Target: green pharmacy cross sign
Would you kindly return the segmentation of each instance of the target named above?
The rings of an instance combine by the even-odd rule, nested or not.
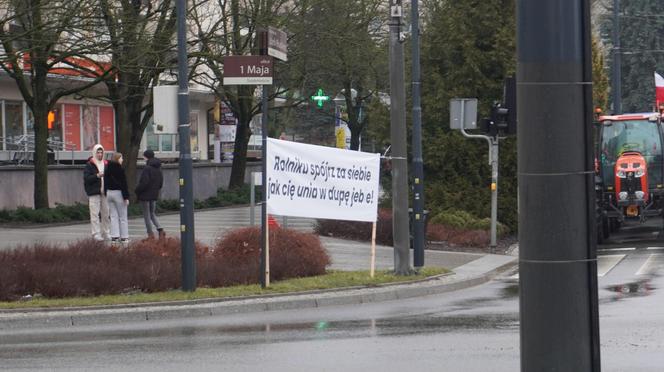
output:
[[[323,107],[324,102],[329,100],[330,98],[329,96],[325,95],[324,94],[323,90],[319,88],[316,95],[312,96],[311,95],[311,100],[316,101],[318,107]]]

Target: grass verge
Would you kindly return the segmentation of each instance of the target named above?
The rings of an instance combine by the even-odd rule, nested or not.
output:
[[[242,285],[218,288],[199,288],[194,292],[171,291],[151,293],[143,293],[116,295],[109,295],[94,297],[82,297],[55,299],[38,298],[27,301],[0,302],[0,309],[55,308],[136,304],[158,302],[193,300],[214,298],[219,299],[258,295],[292,293],[314,290],[331,289],[358,286],[373,286],[391,283],[406,283],[449,272],[450,271],[443,268],[425,267],[417,275],[407,276],[397,276],[388,271],[376,271],[374,278],[369,278],[369,271],[329,271],[324,275],[302,278],[291,279],[275,282],[267,289],[263,289],[258,285]]]

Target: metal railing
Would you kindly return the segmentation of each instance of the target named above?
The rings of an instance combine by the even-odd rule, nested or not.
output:
[[[5,150],[10,152],[10,158],[9,163],[17,165],[34,164],[35,138],[34,134],[27,134],[6,138],[0,137],[0,142],[5,142]],[[71,156],[70,159],[72,164],[74,164],[75,158],[74,154],[75,148],[66,144],[65,142],[56,140],[49,138],[47,141],[47,151],[54,154],[54,159],[59,165],[61,162],[61,153],[66,152],[70,152]]]

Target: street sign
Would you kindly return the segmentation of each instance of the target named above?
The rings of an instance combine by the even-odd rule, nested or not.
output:
[[[268,27],[267,36],[268,40],[267,41],[268,46],[267,51],[268,55],[272,56],[278,59],[283,61],[287,61],[287,33],[278,29],[272,27]]]
[[[224,64],[224,72],[223,85],[272,85],[273,79],[273,58],[269,56],[228,56],[223,58]]]
[[[477,129],[477,110],[478,100],[475,98],[455,98],[450,100],[450,129]]]

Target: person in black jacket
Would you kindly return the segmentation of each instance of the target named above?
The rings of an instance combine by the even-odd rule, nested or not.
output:
[[[100,241],[108,240],[110,232],[109,229],[109,216],[107,200],[104,191],[104,177],[107,161],[103,159],[104,149],[100,144],[96,144],[92,150],[92,156],[88,160],[85,166],[83,178],[84,178],[84,188],[89,200],[89,206],[92,236],[95,240]]]
[[[129,194],[125,172],[122,167],[123,155],[117,152],[113,154],[111,161],[107,164],[104,180],[105,191],[109,207],[111,222],[110,232],[112,243],[120,242],[124,244],[129,243],[127,212],[127,207],[129,203]]]
[[[143,154],[146,161],[146,165],[141,174],[139,182],[135,190],[136,197],[141,203],[143,214],[148,236],[150,238],[154,238],[154,233],[152,227],[153,223],[158,232],[160,240],[165,237],[165,233],[156,216],[156,202],[159,196],[159,193],[163,185],[163,176],[161,170],[161,164],[160,160],[154,157],[154,152],[148,148]]]

